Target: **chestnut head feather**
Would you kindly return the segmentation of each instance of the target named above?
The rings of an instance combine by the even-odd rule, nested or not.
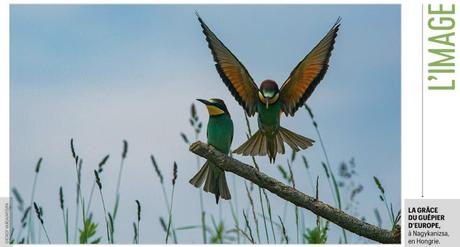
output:
[[[275,81],[268,79],[262,82],[259,89],[264,97],[269,98],[271,98],[275,96],[279,91],[279,89],[277,84]]]
[[[261,84],[259,89],[258,96],[261,103],[265,104],[268,109],[268,106],[277,102],[279,97],[279,90],[278,86],[276,82],[272,80],[264,80]]]

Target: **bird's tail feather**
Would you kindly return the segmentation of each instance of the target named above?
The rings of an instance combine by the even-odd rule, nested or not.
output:
[[[207,176],[209,171],[209,164],[208,160],[194,176],[189,182],[194,186],[197,188],[201,187]]]
[[[219,176],[218,181],[218,185],[219,189],[220,197],[226,200],[227,200],[231,199],[231,196],[226,179],[225,173],[223,171]],[[216,204],[218,201],[218,197],[216,200]]]
[[[264,156],[268,154],[271,163],[274,163],[277,153],[285,154],[284,142],[288,144],[294,151],[298,151],[301,149],[305,149],[313,145],[314,140],[304,137],[282,127],[280,127],[276,134],[272,135],[267,135],[260,130],[258,130],[255,134],[233,152],[245,156]]]
[[[281,127],[280,128],[278,133],[282,136],[282,137],[285,142],[295,151],[298,151],[302,149],[306,149],[314,144],[314,140],[308,138],[295,133],[285,128]]]
[[[204,191],[215,194],[217,204],[220,197],[227,200],[231,199],[231,196],[226,180],[225,172],[222,172],[218,175],[210,169],[210,164],[208,160],[194,177],[189,182],[197,188],[204,184]]]

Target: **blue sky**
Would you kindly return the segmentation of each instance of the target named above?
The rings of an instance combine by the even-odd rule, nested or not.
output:
[[[269,77],[281,84],[295,66],[325,34],[340,15],[344,20],[331,58],[329,71],[308,101],[314,112],[333,167],[337,170],[340,162],[355,158],[358,174],[355,182],[363,184],[364,190],[359,197],[358,212],[370,222],[375,223],[374,208],[378,208],[388,228],[388,219],[371,176],[378,176],[386,188],[388,199],[400,208],[400,8],[396,5],[218,5],[213,6],[201,5],[88,5],[84,6],[64,5],[11,5],[10,40],[11,98],[11,186],[17,188],[27,199],[30,195],[34,164],[39,157],[44,157],[43,168],[39,178],[36,199],[44,208],[50,234],[58,242],[64,241],[60,216],[50,212],[58,212],[58,189],[62,185],[72,211],[74,205],[75,175],[69,147],[69,139],[74,137],[78,152],[84,158],[83,177],[84,194],[88,194],[93,180],[92,171],[105,154],[112,155],[103,176],[108,204],[112,206],[123,138],[130,144],[121,190],[122,200],[117,230],[118,242],[129,243],[132,238],[132,222],[135,218],[135,200],[139,199],[144,207],[140,242],[161,243],[164,237],[157,217],[166,215],[160,187],[149,160],[150,154],[154,154],[165,176],[170,178],[173,161],[179,164],[179,178],[176,192],[174,221],[176,226],[195,225],[199,223],[198,191],[187,183],[196,171],[196,161],[178,134],[183,131],[192,139],[192,131],[188,123],[190,103],[196,102],[199,117],[207,122],[206,109],[193,99],[219,97],[226,101],[235,124],[234,149],[246,140],[243,111],[229,93],[214,68],[212,59],[194,12],[198,11],[210,27],[245,65],[257,83]],[[294,118],[282,118],[282,125],[317,141],[317,135],[305,111],[301,108]],[[324,158],[318,142],[310,149],[301,152],[310,162],[313,175],[325,176],[320,163]],[[300,189],[311,194],[303,165],[299,162],[293,167]],[[247,208],[243,179],[235,178],[236,187],[230,182],[232,191],[237,190],[239,204]],[[202,241],[198,230],[180,232],[179,241],[187,243],[198,243]],[[204,194],[206,210],[219,218],[219,209],[211,195]],[[281,178],[275,166],[269,166],[267,157],[257,158],[266,173]],[[229,229],[233,226],[229,206],[226,201],[219,207]],[[334,204],[325,178],[320,184],[322,200]],[[283,215],[284,202],[271,194],[275,214]],[[96,219],[102,222],[99,197],[94,197],[93,209]],[[336,226],[332,226],[329,241],[336,244],[340,233]],[[285,221],[293,223],[294,217],[290,206]],[[277,163],[285,165],[286,156],[278,156]],[[295,227],[287,230],[291,238],[295,240]],[[311,213],[306,213],[309,226],[314,222]],[[366,242],[361,238],[352,236],[352,242]],[[256,122],[254,117],[251,121],[254,129]],[[248,158],[236,157],[249,163]],[[101,223],[100,236],[104,233]]]

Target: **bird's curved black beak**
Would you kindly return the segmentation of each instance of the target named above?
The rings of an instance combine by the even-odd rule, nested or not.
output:
[[[211,105],[212,103],[207,100],[201,99],[195,99],[198,101],[206,105]]]

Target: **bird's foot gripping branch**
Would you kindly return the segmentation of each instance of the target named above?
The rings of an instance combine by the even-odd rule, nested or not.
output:
[[[281,198],[298,206],[306,209],[321,217],[322,217],[351,232],[369,239],[382,243],[400,243],[400,234],[372,225],[361,220],[327,204],[303,193],[265,174],[250,166],[228,156],[220,152],[213,147],[199,141],[190,145],[190,151],[212,162],[225,171],[231,172],[252,182],[263,188],[267,189]]]

